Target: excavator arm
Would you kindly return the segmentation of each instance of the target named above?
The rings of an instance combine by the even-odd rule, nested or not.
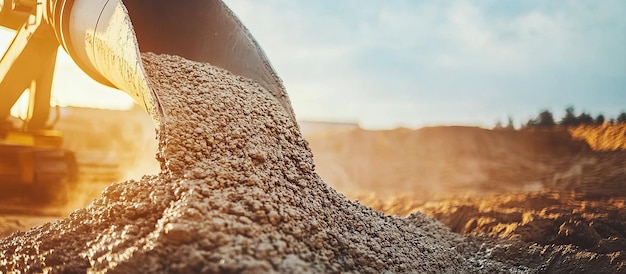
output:
[[[34,131],[45,129],[50,107],[50,94],[58,46],[53,29],[44,22],[43,11],[35,6],[22,5],[18,2],[4,1],[0,14],[0,18],[20,18],[25,21],[16,29],[16,35],[0,60],[0,93],[3,97],[0,101],[0,119],[5,120],[10,114],[10,109],[25,90],[29,89],[29,106],[25,125],[27,130]],[[16,26],[10,20],[8,26]]]

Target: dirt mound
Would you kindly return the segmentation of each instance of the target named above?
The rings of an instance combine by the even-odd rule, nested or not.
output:
[[[168,56],[147,55],[144,62],[164,111],[159,137],[159,159],[162,169],[160,174],[111,185],[102,196],[87,207],[74,212],[67,218],[23,232],[18,232],[0,241],[0,272],[115,272],[119,273],[272,272],[438,272],[526,272],[532,269],[540,269],[546,260],[562,261],[559,254],[541,253],[541,248],[531,248],[521,256],[519,247],[484,243],[460,237],[429,217],[417,213],[407,218],[389,217],[349,200],[326,185],[315,172],[311,153],[297,126],[272,97],[258,85],[208,65]],[[573,262],[568,267],[590,267]]]
[[[583,140],[589,144],[594,150],[608,151],[621,150],[626,150],[626,124],[614,124],[606,123],[600,126],[585,125],[568,128],[568,130],[573,137],[577,139]]]
[[[542,184],[546,190],[538,192],[513,192],[491,196],[464,195],[452,198],[424,203],[420,198],[406,193],[389,197],[374,195],[359,195],[358,200],[386,213],[404,216],[412,212],[419,211],[429,215],[444,223],[453,231],[466,235],[504,239],[517,240],[561,250],[575,247],[586,251],[574,257],[581,258],[598,258],[614,266],[613,271],[619,272],[626,270],[626,205],[626,169],[624,162],[626,151],[584,151],[580,153],[572,154],[569,159],[560,162],[560,171],[544,178]],[[523,169],[531,173],[536,171],[532,169]],[[554,155],[552,159],[559,159],[560,155]],[[520,168],[512,165],[509,169]],[[393,188],[393,184],[389,184],[388,188]],[[508,173],[508,169],[500,172]]]
[[[329,131],[306,136],[314,154],[318,172],[328,183],[343,193],[347,193],[351,197],[358,197],[372,191],[378,196],[391,197],[408,194],[413,199],[424,201],[462,194],[485,195],[517,190],[539,190],[544,188],[544,183],[553,180],[554,174],[560,174],[568,171],[578,163],[578,156],[591,150],[585,142],[573,139],[565,129],[541,130],[490,130],[472,127],[434,127],[415,130],[403,129],[384,131],[351,130]]]
[[[574,267],[561,265],[562,261],[554,261],[541,271],[564,273],[572,272],[617,273],[626,270],[626,205],[626,198],[622,197],[595,199],[572,192],[566,194],[555,192],[542,191],[505,194],[487,197],[456,197],[452,199],[430,202],[425,204],[417,203],[408,194],[389,198],[381,198],[374,195],[362,196],[360,201],[386,213],[404,216],[413,212],[422,212],[442,222],[453,231],[469,237],[478,237],[483,240],[499,242],[513,241],[519,246],[519,242],[524,242],[534,247],[543,247],[541,253],[572,258],[596,266],[586,271]],[[519,254],[523,257],[527,254]]]
[[[593,270],[592,272],[620,272],[626,270],[626,208],[624,199],[593,200],[583,200],[557,193],[540,192],[504,195],[478,199],[459,199],[429,203],[419,209],[436,218],[447,225],[454,231],[468,235],[477,235],[519,240],[530,243],[535,243],[561,251],[574,247],[585,251],[574,252],[574,257],[606,268]]]
[[[620,252],[619,257],[626,260],[626,203],[624,198],[616,198],[605,200],[598,200],[582,199],[557,193],[543,192],[501,195],[486,198],[476,199],[469,198],[452,200],[427,204],[419,209],[436,218],[450,227],[453,231],[465,234],[496,236],[502,238],[513,238],[528,242],[543,244],[573,245],[592,252],[604,254]]]

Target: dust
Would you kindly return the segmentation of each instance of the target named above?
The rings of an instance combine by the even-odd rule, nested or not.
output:
[[[67,185],[66,192],[63,217],[67,215],[76,209],[84,207],[99,197],[104,189],[113,182],[125,181],[134,178],[140,178],[144,174],[155,174],[159,172],[159,164],[154,157],[158,147],[153,121],[144,109],[137,107],[127,110],[114,110],[74,107],[65,107],[60,109],[60,119],[56,125],[57,129],[64,133],[64,139],[63,148],[75,152],[79,173],[75,181]],[[51,207],[59,207],[52,203]]]
[[[144,174],[153,174],[159,172],[159,165],[154,156],[158,146],[153,121],[144,109],[137,106],[128,110],[114,110],[74,107],[62,107],[60,118],[55,127],[64,133],[64,139],[63,148],[76,152],[80,173],[79,180],[85,184],[103,182],[108,184],[113,181],[122,181],[134,178],[139,178]]]
[[[380,131],[363,130],[358,128],[352,129],[329,130],[325,132],[311,133],[306,136],[316,159],[316,171],[327,183],[348,197],[362,199],[372,194],[383,199],[396,199],[402,196],[410,197],[413,202],[424,202],[461,195],[485,195],[516,191],[537,190],[543,189],[546,182],[556,174],[563,174],[579,162],[579,154],[591,149],[584,141],[574,140],[566,130],[492,130],[474,127],[450,126],[415,129],[399,129]]]

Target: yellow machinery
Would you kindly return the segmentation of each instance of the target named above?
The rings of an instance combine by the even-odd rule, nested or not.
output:
[[[77,174],[77,167],[74,154],[61,148],[62,144],[62,132],[53,130],[51,125],[46,124],[49,119],[51,87],[58,46],[55,35],[51,27],[43,22],[42,10],[37,8],[38,3],[34,1],[7,1],[2,2],[0,14],[0,25],[17,31],[15,37],[0,61],[0,187],[2,198],[27,196],[37,202],[48,202],[63,194],[66,184],[74,180]],[[15,123],[9,118],[10,109],[25,90],[29,89],[29,106],[26,120],[20,125]]]
[[[255,40],[225,4],[217,0],[2,0],[0,10],[0,25],[17,31],[16,36],[0,61],[0,122],[6,121],[11,108],[23,92],[28,88],[30,96],[29,111],[25,124],[19,130],[9,126],[0,126],[0,184],[11,180],[40,186],[69,179],[75,174],[75,163],[72,153],[61,149],[62,135],[46,125],[50,110],[50,90],[57,50],[59,45],[68,53],[81,69],[98,82],[122,90],[128,94],[152,116],[157,126],[163,117],[158,98],[152,91],[141,62],[140,52],[178,55],[190,60],[210,63],[228,70],[233,73],[256,81],[273,95],[293,117],[293,112],[283,85]]]

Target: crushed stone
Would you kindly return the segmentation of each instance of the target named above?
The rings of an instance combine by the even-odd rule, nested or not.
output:
[[[420,213],[415,213],[405,218],[388,216],[348,199],[325,184],[316,173],[310,150],[291,117],[269,93],[255,83],[204,63],[196,63],[180,57],[145,53],[143,57],[144,66],[164,112],[159,131],[159,150],[156,156],[161,165],[161,173],[111,185],[103,192],[102,197],[65,218],[24,232],[17,232],[0,240],[0,273],[42,272],[55,273],[77,272],[104,273],[206,273],[223,272],[264,273],[269,272],[318,273],[358,272],[362,273],[405,272],[430,273],[461,273],[534,272],[542,268],[541,248],[481,242],[451,232],[439,222]]]

